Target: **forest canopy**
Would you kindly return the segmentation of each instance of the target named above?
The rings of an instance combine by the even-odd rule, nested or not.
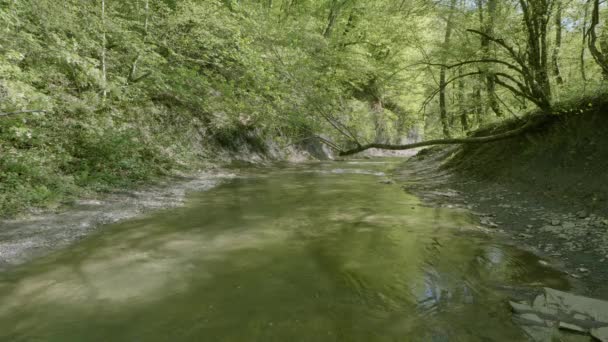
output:
[[[531,110],[553,113],[555,104],[601,93],[608,73],[608,37],[605,4],[597,0],[139,0],[127,1],[105,0],[1,0],[0,5],[0,200],[1,211],[15,210],[23,204],[39,204],[79,193],[83,189],[103,190],[153,177],[213,156],[208,146],[230,145],[243,136],[269,140],[284,146],[315,138],[339,151],[368,144],[398,144],[426,139],[461,138],[485,124],[521,118]]]

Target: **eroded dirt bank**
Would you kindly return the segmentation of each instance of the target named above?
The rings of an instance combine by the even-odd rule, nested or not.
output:
[[[599,298],[608,299],[608,133],[608,125],[604,119],[605,105],[589,103],[589,109],[581,113],[557,116],[553,123],[539,130],[514,139],[489,144],[459,147],[437,148],[422,151],[397,170],[395,176],[407,189],[436,204],[468,208],[477,216],[480,226],[507,233],[515,244],[531,250],[542,256],[547,263],[566,271],[570,277],[582,286],[577,292]]]

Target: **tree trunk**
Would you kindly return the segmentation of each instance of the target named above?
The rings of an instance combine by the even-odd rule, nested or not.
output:
[[[457,100],[459,105],[460,121],[463,131],[466,132],[469,130],[468,115],[466,106],[465,101],[465,87],[464,78],[458,80]],[[459,72],[462,74],[462,71]]]
[[[464,138],[456,138],[438,139],[402,145],[395,145],[376,143],[361,145],[353,149],[345,151],[340,151],[339,156],[346,156],[354,154],[373,148],[389,150],[404,150],[429,146],[440,145],[465,144],[479,144],[493,142],[507,139],[519,136],[524,134],[545,124],[551,120],[552,116],[550,115],[544,115],[540,116],[534,117],[518,128],[506,132],[488,136]],[[330,146],[335,146],[335,144],[331,144]]]
[[[148,35],[149,19],[149,0],[145,0],[144,10],[145,14],[144,19],[144,31],[142,41],[143,39],[144,50],[147,42]],[[132,82],[138,79],[136,75],[137,73],[138,64],[142,56],[142,52],[139,51],[132,65],[131,71],[128,78],[129,82]]]
[[[379,144],[387,143],[389,140],[384,112],[384,107],[381,99],[377,99],[372,105],[372,112],[374,116],[375,136],[375,140],[374,138],[375,143],[381,143]]]
[[[442,65],[440,71],[439,88],[439,94],[440,118],[443,130],[443,135],[448,138],[450,137],[450,129],[446,98],[447,78],[447,68],[448,67]],[[456,4],[456,0],[451,0],[449,12],[446,25],[443,47],[444,54],[448,52],[450,47],[451,37],[453,29],[453,17]],[[445,65],[445,60],[445,56],[443,63]]]
[[[555,28],[555,43],[552,56],[552,64],[553,74],[556,79],[557,84],[559,85],[563,84],[563,79],[561,75],[559,64],[559,56],[562,43],[562,4],[561,0],[556,0]]]
[[[342,8],[342,6],[347,0],[342,1],[340,0],[332,0],[330,11],[328,17],[328,21],[325,29],[323,33],[324,38],[329,38],[331,35]]]
[[[551,102],[552,96],[548,68],[547,30],[553,4],[553,0],[520,0],[520,4],[522,9],[527,36],[527,52],[526,54],[529,73],[527,82],[531,85],[530,89],[531,97],[537,101],[537,105],[544,111],[548,112],[551,108]]]
[[[487,97],[489,106],[498,118],[504,116],[496,96],[496,86],[495,77],[490,65],[482,65],[486,74],[485,80]],[[480,23],[482,26],[482,31],[488,36],[494,36],[494,24],[497,8],[497,0],[488,0],[487,5],[488,16],[484,19],[483,10],[483,4],[482,0],[478,0],[478,6],[480,19]],[[488,38],[483,36],[481,38],[481,48],[485,59],[486,58],[491,58],[490,42]]]
[[[603,74],[608,74],[608,61],[604,53],[597,46],[597,38],[596,28],[599,24],[599,0],[593,0],[592,17],[590,26],[588,34],[589,37],[588,44],[589,49],[594,59],[598,65],[602,68]]]
[[[105,101],[107,94],[107,76],[106,53],[107,42],[106,29],[106,13],[105,0],[101,0],[101,10],[102,32],[102,48],[101,55],[102,77],[102,84],[103,100]]]
[[[582,28],[582,42],[580,56],[580,70],[582,79],[585,83],[587,81],[585,60],[585,56],[587,47],[587,35],[588,35],[587,31],[589,2],[586,2],[584,6],[584,16]]]

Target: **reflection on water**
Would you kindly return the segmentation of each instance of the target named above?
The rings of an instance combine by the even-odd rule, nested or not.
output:
[[[472,224],[464,213],[422,207],[416,198],[406,194],[396,186],[378,184],[378,176],[387,172],[390,164],[366,161],[358,163],[330,163],[244,171],[244,177],[207,192],[191,196],[188,207],[160,212],[138,220],[112,226],[70,248],[0,275],[0,340],[89,341],[518,341],[524,338],[512,322],[502,294],[495,289],[500,285],[540,284],[560,288],[568,287],[561,275],[540,266],[533,256],[462,230]]]

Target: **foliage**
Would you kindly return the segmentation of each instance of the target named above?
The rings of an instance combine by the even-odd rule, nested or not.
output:
[[[586,1],[535,0],[415,1],[389,0],[139,0],[127,1],[105,0],[84,1],[76,0],[0,0],[0,114],[39,109],[47,112],[0,115],[0,214],[11,214],[32,206],[45,206],[93,191],[104,191],[149,181],[180,169],[196,168],[212,148],[239,149],[238,143],[273,140],[278,144],[289,144],[317,135],[344,147],[372,142],[395,143],[424,136],[432,138],[448,133],[459,137],[482,125],[518,116],[536,97],[548,95],[539,102],[548,109],[556,102],[598,91],[604,79],[593,57],[604,50],[605,33],[594,35],[593,45],[601,45],[593,56],[587,52],[591,9],[597,9],[592,32],[604,16],[604,7],[590,8]],[[549,62],[544,55],[553,50],[551,77],[544,77]],[[545,25],[544,38],[528,34]],[[440,108],[435,96],[443,89],[444,102]],[[564,34],[560,42],[553,38],[558,31]],[[444,39],[448,26],[452,37]],[[511,65],[528,71],[516,72]]]

